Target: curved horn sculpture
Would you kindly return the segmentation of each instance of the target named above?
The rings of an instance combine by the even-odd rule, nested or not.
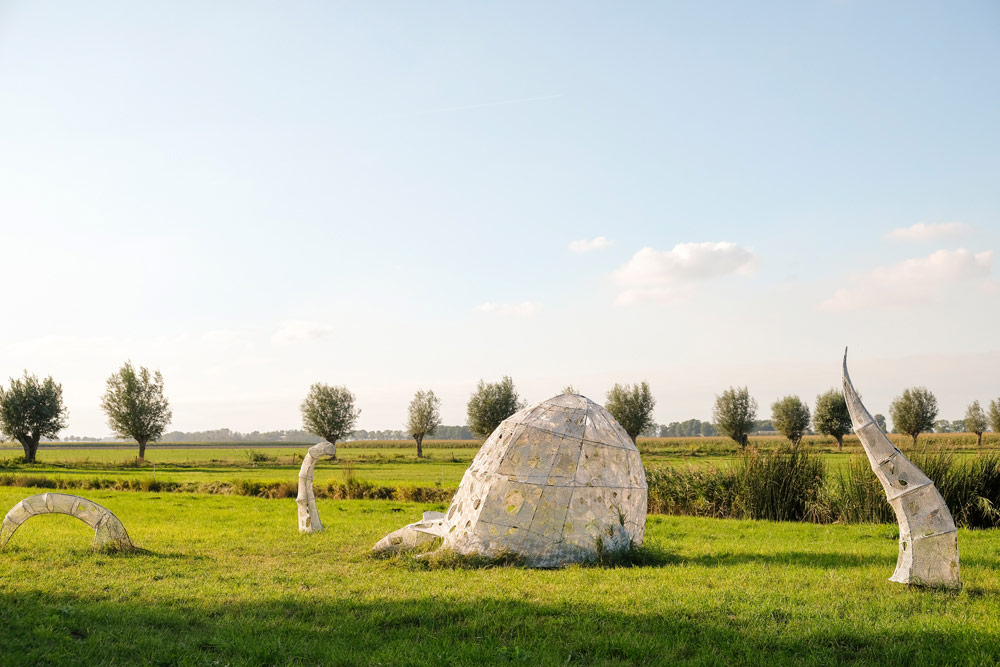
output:
[[[94,549],[108,545],[119,548],[132,548],[132,544],[122,522],[107,508],[79,496],[57,493],[45,493],[28,497],[19,502],[7,513],[0,528],[0,550],[5,546],[15,531],[28,519],[37,515],[50,513],[65,514],[76,517],[95,530]]]
[[[872,468],[884,488],[888,501],[895,513],[899,527],[899,550],[896,570],[889,580],[900,583],[936,587],[961,588],[956,526],[947,505],[931,480],[896,448],[874,421],[854,388],[847,370],[847,352],[845,348],[843,367],[843,383],[845,397],[854,428],[865,450]]]
[[[300,469],[297,496],[299,531],[303,533],[320,532],[323,528],[316,505],[313,484],[314,467],[318,458],[325,456],[336,457],[336,446],[327,441],[323,441],[310,448],[304,458]]]

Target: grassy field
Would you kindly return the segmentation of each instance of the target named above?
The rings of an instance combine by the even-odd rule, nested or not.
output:
[[[137,465],[135,451],[120,449],[58,449],[40,450],[37,465],[14,464],[22,453],[11,449],[0,451],[0,472],[13,472],[57,478],[153,479],[155,466],[155,479],[164,482],[201,483],[246,480],[271,482],[296,480],[303,456],[309,448],[159,448],[147,450],[146,464]],[[338,461],[322,460],[316,466],[315,483],[345,482],[345,475],[380,484],[393,485],[431,486],[440,485],[446,488],[456,488],[477,449],[467,448],[427,449],[423,460],[416,459],[415,452],[401,449],[359,448],[338,449]],[[267,460],[252,462],[249,452],[265,456]]]
[[[0,557],[0,665],[107,664],[606,664],[994,664],[1000,661],[1000,540],[997,531],[960,531],[964,590],[957,594],[910,589],[886,581],[895,564],[895,527],[797,524],[650,516],[640,567],[579,567],[537,572],[516,567],[431,567],[415,558],[370,559],[366,551],[380,536],[440,505],[358,501],[319,501],[326,532],[307,536],[297,534],[294,502],[230,496],[93,492],[89,495],[117,513],[144,552],[134,555],[98,555],[89,550],[93,532],[72,517],[42,516],[26,522]],[[31,490],[0,488],[0,507],[10,507]]]
[[[307,444],[298,447],[234,446],[230,447],[177,445],[166,443],[149,447],[145,464],[137,466],[135,449],[69,445],[40,449],[36,465],[19,465],[14,462],[22,455],[20,448],[10,445],[0,450],[0,472],[35,475],[56,479],[102,479],[153,480],[190,484],[229,483],[244,481],[269,483],[294,482]],[[349,476],[379,485],[456,488],[478,448],[476,441],[428,441],[424,447],[425,459],[417,460],[413,443],[402,441],[354,442],[338,447],[338,462],[322,461],[317,465],[315,479],[317,485],[344,482]],[[646,468],[662,465],[722,468],[732,464],[737,452],[734,442],[723,438],[657,438],[638,440]],[[843,451],[838,451],[832,438],[809,436],[803,442],[806,449],[821,454],[828,469],[834,472],[844,467],[850,457],[864,452],[855,437],[847,437]],[[976,456],[975,437],[968,434],[928,434],[920,437],[922,444],[955,450],[962,456]],[[753,437],[752,444],[761,449],[772,449],[786,443],[781,437]],[[1000,436],[986,434],[983,450],[1000,449]],[[899,444],[907,444],[909,438],[893,435]],[[253,463],[251,453],[265,459]]]

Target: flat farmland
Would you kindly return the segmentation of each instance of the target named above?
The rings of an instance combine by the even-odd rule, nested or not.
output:
[[[148,447],[145,463],[138,463],[136,446],[50,443],[39,450],[37,464],[18,463],[23,451],[11,443],[0,448],[0,475],[32,475],[58,480],[144,480],[193,485],[216,483],[252,482],[265,484],[294,483],[303,457],[310,445],[261,445],[158,443]],[[316,485],[341,484],[353,479],[379,485],[455,489],[479,447],[479,441],[425,441],[423,459],[417,459],[413,441],[357,441],[338,444],[338,460],[321,459],[315,470]],[[723,438],[640,438],[638,444],[646,467],[666,466],[698,468],[731,466],[739,454],[733,441]],[[975,448],[975,437],[969,434],[929,434],[921,436],[920,446],[948,449],[961,458],[976,456],[985,451],[1000,450],[1000,436],[986,433],[982,449]],[[863,456],[863,450],[855,437],[849,435],[841,452],[832,438],[808,436],[801,447],[820,456],[833,475],[845,467],[852,456]],[[788,444],[783,438],[766,436],[750,438],[752,445],[765,451]],[[907,446],[909,437],[891,436],[901,446]]]

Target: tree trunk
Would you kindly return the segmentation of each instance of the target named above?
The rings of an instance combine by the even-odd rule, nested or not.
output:
[[[26,463],[35,463],[38,445],[38,439],[35,439],[29,436],[17,436],[17,438],[21,444],[24,451],[24,455]]]
[[[137,440],[139,447],[139,460],[144,461],[145,450],[147,442],[147,440],[143,439],[141,440]]]
[[[912,447],[916,447],[918,437],[919,433],[913,433],[915,434],[911,434],[912,440]]]
[[[417,449],[417,458],[423,458],[422,447],[422,442],[424,435],[419,435],[415,437]]]
[[[838,449],[839,451],[843,449],[843,435],[839,434],[836,437],[836,438],[838,445]]]
[[[977,437],[977,448],[980,448],[982,445],[982,432],[978,432],[976,433]]]

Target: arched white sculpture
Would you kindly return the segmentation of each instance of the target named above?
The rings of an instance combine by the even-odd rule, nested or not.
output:
[[[19,502],[7,513],[0,528],[0,550],[5,546],[15,531],[28,519],[37,515],[51,513],[65,514],[76,517],[95,530],[94,549],[108,546],[131,549],[132,544],[122,523],[109,509],[79,496],[59,493],[45,493],[28,497]]]
[[[596,558],[601,551],[620,551],[642,543],[647,509],[647,484],[640,454],[625,431],[605,409],[583,396],[563,394],[525,409],[505,420],[486,441],[470,465],[446,514],[426,512],[422,520],[389,534],[373,547],[374,552],[394,552],[418,546],[441,536],[444,547],[461,553],[493,556],[507,551],[518,555],[527,566],[555,567]]]
[[[886,436],[862,403],[850,379],[847,368],[847,354],[845,349],[843,365],[843,383],[845,397],[854,428],[865,450],[872,468],[884,488],[888,500],[896,515],[899,527],[899,550],[896,570],[889,580],[900,583],[933,587],[961,588],[957,531],[953,518],[943,498],[930,479],[901,453]]]
[[[321,532],[323,528],[316,505],[313,484],[314,467],[317,460],[322,456],[336,457],[336,446],[330,442],[324,441],[310,448],[303,459],[299,475],[297,499],[299,529],[301,533]]]

